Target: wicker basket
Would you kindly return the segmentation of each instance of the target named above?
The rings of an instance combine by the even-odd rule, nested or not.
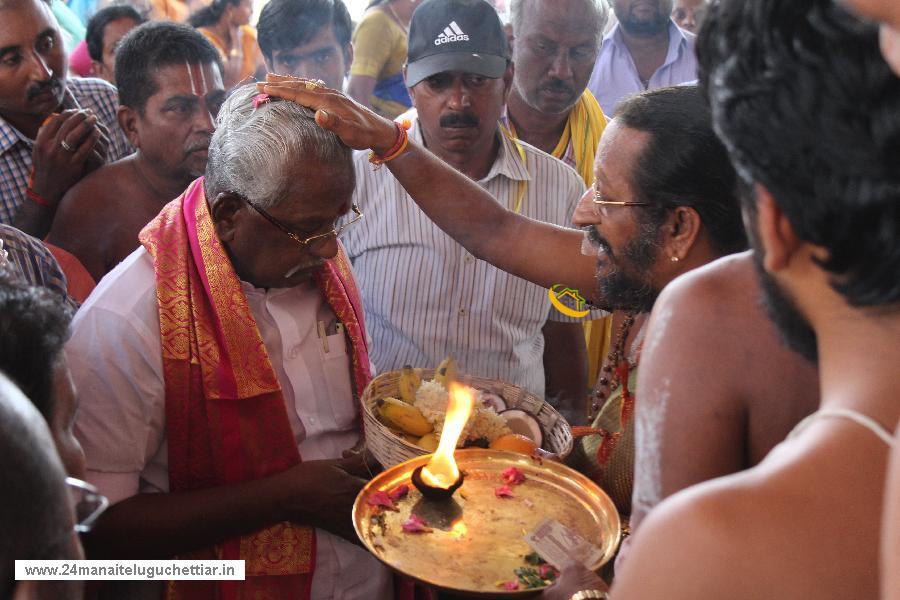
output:
[[[377,419],[375,412],[376,400],[388,397],[400,398],[398,383],[401,374],[399,370],[384,373],[374,378],[365,389],[361,398],[367,447],[381,464],[387,468],[428,452],[406,441]],[[523,410],[536,417],[544,432],[543,449],[555,453],[564,458],[571,452],[573,445],[571,429],[564,417],[548,403],[520,388],[509,384],[485,378],[464,376],[461,382],[473,388],[494,393],[503,397],[508,407]],[[435,369],[415,369],[424,382],[434,378]]]

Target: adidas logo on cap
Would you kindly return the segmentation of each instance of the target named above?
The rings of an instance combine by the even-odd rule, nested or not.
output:
[[[462,41],[469,41],[469,36],[463,32],[455,21],[452,21],[438,36],[433,42],[437,46],[448,43]]]

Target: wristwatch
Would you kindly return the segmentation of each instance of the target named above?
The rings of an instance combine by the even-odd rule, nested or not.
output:
[[[596,590],[581,590],[572,595],[569,600],[584,600],[591,599],[610,600],[608,592]]]

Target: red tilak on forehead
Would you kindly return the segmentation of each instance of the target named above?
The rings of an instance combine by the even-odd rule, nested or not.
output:
[[[205,97],[210,91],[205,77],[205,73],[201,65],[193,65],[186,60],[185,65],[187,69],[188,76],[191,83],[191,91],[193,95],[200,97]]]

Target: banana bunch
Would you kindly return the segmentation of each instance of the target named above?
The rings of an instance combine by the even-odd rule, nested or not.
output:
[[[421,379],[417,373],[409,364],[403,367],[398,383],[400,399],[411,405],[414,404],[416,397],[416,392],[419,388],[421,384]]]
[[[398,382],[398,394],[401,398],[387,397],[376,401],[375,410],[379,419],[389,427],[397,431],[398,435],[409,442],[431,452],[436,450],[440,438],[434,432],[434,427],[414,404],[416,399],[416,394],[422,382],[418,372],[409,365],[405,365],[402,370]],[[447,388],[450,382],[458,380],[458,367],[455,357],[451,354],[444,359],[435,371],[434,381]]]
[[[378,400],[376,404],[378,415],[384,423],[409,435],[421,437],[433,432],[433,426],[424,416],[419,409],[406,402],[390,397]]]
[[[445,358],[438,367],[435,373],[434,381],[442,385],[448,390],[448,384],[452,381],[457,381],[458,377],[458,369],[456,360],[454,356],[451,354]]]
[[[425,435],[418,439],[413,443],[424,450],[432,453],[437,450],[439,443],[439,436],[433,432]]]

